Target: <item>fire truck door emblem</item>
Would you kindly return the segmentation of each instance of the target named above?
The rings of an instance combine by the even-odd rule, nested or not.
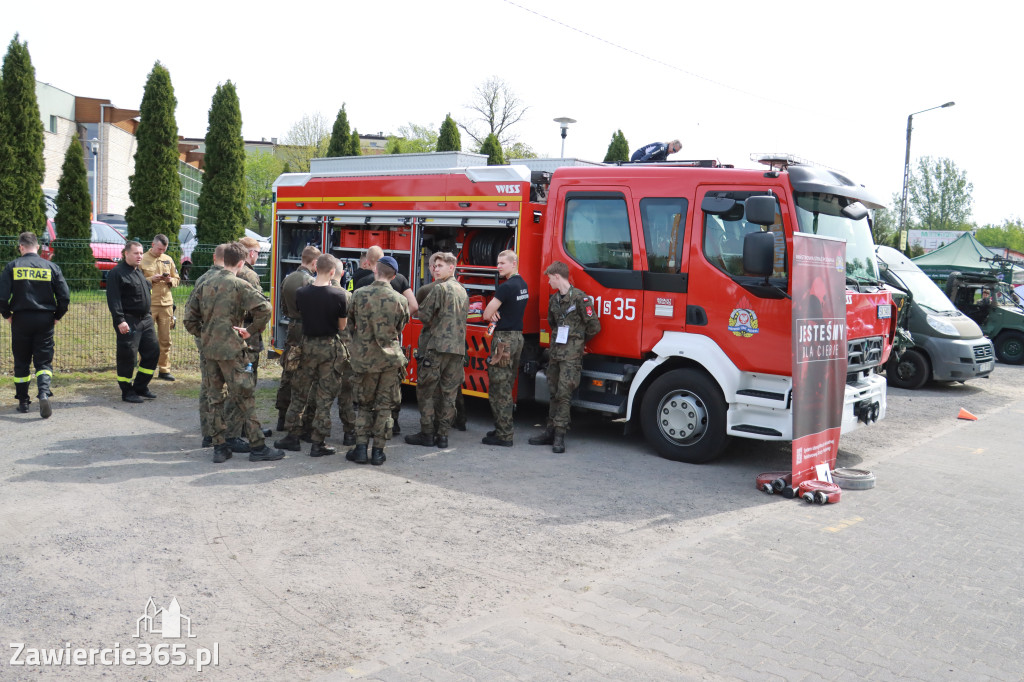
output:
[[[757,317],[754,310],[738,308],[733,310],[729,317],[728,324],[728,330],[737,336],[748,338],[759,332],[759,325]]]

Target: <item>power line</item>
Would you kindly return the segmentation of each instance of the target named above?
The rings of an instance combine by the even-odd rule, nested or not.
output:
[[[790,105],[757,93],[751,92],[685,69],[675,65],[653,57],[634,49],[622,45],[531,9],[511,0],[502,0],[506,3],[540,18],[568,29],[617,49],[672,70],[726,89],[788,108],[792,108]]]

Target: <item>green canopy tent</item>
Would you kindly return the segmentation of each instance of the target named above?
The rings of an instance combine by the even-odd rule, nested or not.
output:
[[[959,271],[965,273],[990,274],[998,276],[1007,268],[1012,268],[1012,281],[1013,285],[1024,284],[1024,268],[1016,265],[1000,265],[999,263],[982,261],[981,258],[991,258],[995,255],[969,232],[965,233],[952,242],[931,252],[913,259],[913,262],[938,283],[943,284],[951,271]]]

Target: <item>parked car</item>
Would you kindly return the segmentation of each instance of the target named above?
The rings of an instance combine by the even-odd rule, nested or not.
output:
[[[116,230],[121,236],[127,238],[127,223],[124,215],[108,213],[104,213],[97,216],[97,220],[106,223]]]
[[[931,379],[942,381],[963,381],[988,376],[994,369],[993,343],[983,335],[977,323],[956,308],[943,292],[915,263],[893,248],[880,245],[875,248],[881,274],[886,284],[902,292],[908,298],[899,315],[899,324],[910,333],[913,344],[898,354],[894,352],[886,365],[886,377],[890,386],[912,390],[920,388]]]
[[[195,224],[183,224],[179,231],[178,238],[181,248],[180,272],[182,280],[189,280],[189,272],[191,268],[193,251],[198,243]],[[262,278],[268,267],[271,248],[271,240],[247,228],[244,235],[253,238],[260,242],[260,254],[254,267]]]
[[[100,221],[91,221],[91,246],[96,267],[101,271],[101,278],[105,282],[106,273],[113,268],[122,257],[126,239],[109,225]],[[40,240],[40,256],[48,260],[52,260],[53,254],[53,243],[57,238],[56,228],[52,219],[48,219],[45,230]]]

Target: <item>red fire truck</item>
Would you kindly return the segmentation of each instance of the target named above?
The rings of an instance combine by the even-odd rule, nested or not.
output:
[[[791,303],[788,291],[793,231],[845,238],[847,258],[848,369],[842,425],[843,433],[885,416],[887,382],[875,372],[888,360],[895,328],[890,297],[880,285],[867,212],[882,205],[863,188],[838,173],[807,165],[782,164],[767,170],[741,170],[708,161],[610,166],[563,159],[535,159],[488,167],[480,154],[448,153],[314,159],[309,173],[281,175],[276,184],[271,290],[276,315],[272,323],[274,348],[282,349],[288,323],[278,299],[278,284],[298,264],[302,248],[310,243],[354,266],[363,249],[376,243],[395,258],[415,289],[429,281],[428,258],[435,251],[458,254],[456,275],[471,295],[465,395],[486,397],[489,338],[479,312],[497,287],[496,256],[507,247],[519,254],[519,271],[530,287],[517,397],[546,401],[547,302],[551,291],[542,270],[555,259],[568,263],[574,284],[594,297],[603,329],[588,345],[581,384],[572,404],[623,421],[627,430],[639,428],[660,455],[677,461],[704,462],[719,455],[733,436],[767,440],[792,440]],[[403,340],[411,358],[421,327],[415,319],[406,329]],[[416,361],[408,365],[407,383],[416,382]]]

